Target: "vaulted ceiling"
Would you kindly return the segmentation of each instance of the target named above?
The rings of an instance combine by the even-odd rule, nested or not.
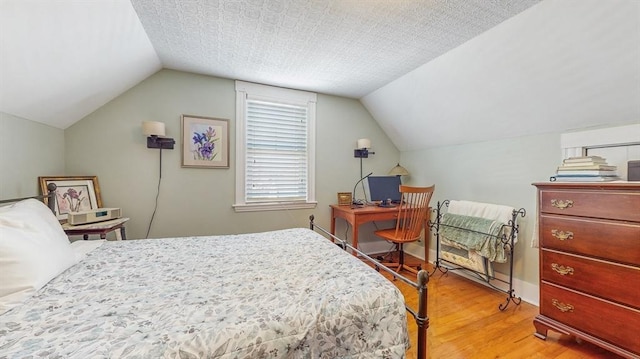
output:
[[[640,70],[634,61],[640,61],[640,2],[633,0],[512,0],[495,1],[475,0],[124,0],[0,0],[0,111],[63,129],[71,125],[162,68],[179,70],[361,99],[400,150],[416,149],[429,138],[432,144],[460,143],[543,131],[528,124],[523,131],[517,131],[519,118],[540,123],[546,132],[603,124],[595,118],[609,114],[625,117],[640,114],[640,104],[633,103],[640,95]],[[599,91],[621,99],[620,111],[609,97],[591,104],[586,111],[568,113],[573,120],[561,125],[544,117],[546,104],[563,109],[599,95]],[[610,63],[615,67],[603,72],[601,66]]]
[[[132,0],[133,5],[164,67],[182,70],[343,96],[359,98],[463,43],[522,11],[541,0],[521,0],[497,2],[482,0],[449,1],[437,0],[240,0],[230,1]]]
[[[76,1],[2,0],[0,4],[1,67],[0,111],[57,127],[66,128],[161,68],[166,68],[350,97],[359,98],[485,31],[534,4],[540,0],[518,0],[499,2],[480,0],[413,0],[409,1],[363,0],[113,0]]]
[[[529,9],[367,95],[361,100],[392,141],[401,151],[544,134],[556,133],[640,123],[640,0],[545,0]],[[640,133],[636,133],[636,142],[640,143]]]

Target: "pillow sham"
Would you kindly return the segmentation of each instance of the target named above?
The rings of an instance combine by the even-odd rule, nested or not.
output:
[[[74,254],[68,239],[57,219],[47,206],[43,203],[34,199],[28,199],[0,209],[0,314],[20,304],[52,279],[65,270],[78,262],[78,257]]]

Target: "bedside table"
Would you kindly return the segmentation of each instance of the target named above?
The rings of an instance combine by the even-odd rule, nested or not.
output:
[[[124,224],[131,218],[119,218],[117,219],[100,222],[74,226],[67,223],[62,224],[63,229],[67,235],[82,235],[84,240],[88,240],[89,235],[95,234],[99,234],[101,239],[106,239],[106,235],[110,232],[115,231],[117,241],[118,240],[126,240],[126,234]]]

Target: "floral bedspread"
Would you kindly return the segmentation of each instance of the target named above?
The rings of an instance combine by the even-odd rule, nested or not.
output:
[[[350,358],[402,358],[409,344],[404,299],[395,286],[368,266],[309,229],[300,228],[253,234],[118,241],[108,242],[87,254],[86,258],[51,281],[24,304],[0,316],[0,358]]]

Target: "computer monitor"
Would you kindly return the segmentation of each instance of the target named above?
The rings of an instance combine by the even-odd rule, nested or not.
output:
[[[401,197],[399,187],[401,184],[401,180],[400,176],[369,176],[367,180],[370,196],[370,201],[381,201],[391,199],[392,203],[400,203]]]

